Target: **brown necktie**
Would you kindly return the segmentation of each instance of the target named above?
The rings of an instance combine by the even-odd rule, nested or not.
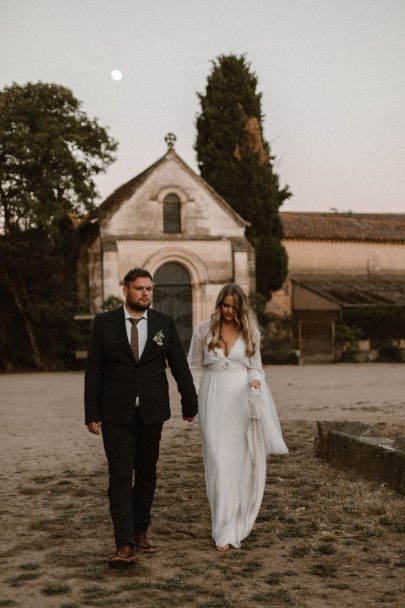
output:
[[[130,345],[136,362],[139,362],[139,358],[138,337],[138,330],[137,325],[139,322],[143,317],[142,317],[138,319],[132,318],[130,318],[131,326],[132,324],[131,330],[131,334]]]

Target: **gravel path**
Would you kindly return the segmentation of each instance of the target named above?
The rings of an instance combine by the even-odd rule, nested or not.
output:
[[[130,574],[117,576],[106,569],[105,558],[112,550],[112,535],[105,494],[106,481],[104,456],[100,438],[90,435],[83,424],[83,373],[69,373],[0,375],[1,441],[1,485],[0,606],[75,608],[86,606],[186,606],[197,608],[268,606],[286,606],[326,608],[386,606],[403,608],[405,555],[404,546],[405,522],[405,499],[388,489],[332,468],[312,456],[316,419],[349,419],[377,424],[383,433],[405,432],[405,365],[366,364],[362,365],[274,366],[265,369],[276,402],[291,455],[273,459],[269,463],[266,493],[256,527],[241,549],[221,556],[212,550],[197,423],[191,426],[181,421],[175,387],[171,381],[174,417],[165,425],[152,533],[162,549],[155,557],[143,558]]]
[[[74,459],[84,467],[94,468],[94,457],[102,455],[102,451],[88,434],[83,424],[83,374],[79,372],[64,373],[0,375],[0,400],[3,423],[0,436],[3,468],[11,473],[35,460],[35,467],[48,467],[48,458],[51,453],[53,461],[61,466],[69,466]],[[360,420],[372,423],[388,419],[393,423],[403,422],[405,409],[405,365],[381,364],[343,365],[287,366],[266,366],[266,375],[282,420],[332,420],[339,419]],[[177,394],[172,381],[171,390],[174,413],[178,412]],[[166,431],[174,426],[172,422],[165,426]]]

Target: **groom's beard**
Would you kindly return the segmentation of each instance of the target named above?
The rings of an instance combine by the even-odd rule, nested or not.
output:
[[[139,302],[140,303],[133,303],[127,300],[126,301],[126,306],[131,310],[135,312],[143,312],[149,308],[151,304],[151,302],[150,302],[143,304]]]

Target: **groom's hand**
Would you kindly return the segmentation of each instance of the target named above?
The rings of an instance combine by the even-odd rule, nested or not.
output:
[[[101,434],[101,427],[102,423],[100,422],[91,422],[87,424],[88,431],[94,434],[99,435]]]
[[[193,422],[195,417],[196,416],[190,417],[183,416],[183,420],[187,421],[188,422]]]

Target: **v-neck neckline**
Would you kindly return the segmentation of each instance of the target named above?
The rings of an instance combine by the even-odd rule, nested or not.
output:
[[[224,356],[224,358],[228,359],[230,356],[241,334],[240,330],[229,351],[228,352],[227,356],[221,346],[220,349]]]

